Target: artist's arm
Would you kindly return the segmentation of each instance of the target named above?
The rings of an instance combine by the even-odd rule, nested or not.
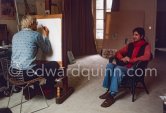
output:
[[[43,29],[42,29],[42,35],[40,34],[38,35],[38,37],[37,37],[37,43],[38,43],[39,48],[41,48],[41,49],[43,52],[47,53],[51,51],[51,45],[49,39],[48,39],[48,36],[49,36],[49,31],[47,27],[43,27]],[[42,36],[43,35],[43,36]]]

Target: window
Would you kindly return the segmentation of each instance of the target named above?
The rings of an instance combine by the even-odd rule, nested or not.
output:
[[[111,12],[112,2],[112,0],[96,0],[94,7],[95,5],[95,16],[96,30],[95,28],[96,34],[96,39],[103,39],[104,37],[104,26],[105,16],[105,12]]]

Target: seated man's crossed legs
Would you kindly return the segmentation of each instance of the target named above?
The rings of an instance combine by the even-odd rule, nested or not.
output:
[[[119,85],[120,85],[125,73],[127,72],[127,68],[123,66],[119,66],[115,64],[109,63],[108,65],[107,63],[105,74],[103,83],[103,87],[107,89],[106,93],[102,94],[99,98],[101,99],[105,99],[105,101],[100,105],[103,107],[108,107],[112,105],[115,101],[115,98],[114,98],[117,93],[118,93]]]

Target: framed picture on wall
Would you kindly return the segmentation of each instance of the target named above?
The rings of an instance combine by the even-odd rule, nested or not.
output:
[[[50,6],[51,14],[62,14],[63,12],[63,10],[64,0],[52,0]]]
[[[3,19],[15,19],[16,12],[15,9],[14,0],[0,0],[0,18]]]

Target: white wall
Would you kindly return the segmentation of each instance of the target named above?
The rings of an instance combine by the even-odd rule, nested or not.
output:
[[[104,38],[105,38],[103,42],[103,48],[107,48],[118,49],[122,48],[125,44],[126,39],[127,39],[131,41],[132,37],[132,30],[137,26],[143,27],[145,23],[144,21],[145,15],[143,11],[118,11],[120,12],[116,12],[106,13],[105,30],[105,34]],[[108,39],[110,40],[105,40]]]
[[[155,45],[156,25],[156,20],[157,4],[157,0],[120,0],[120,10],[123,11],[131,11],[129,10],[135,11],[139,10],[140,11],[144,11],[145,13],[145,27],[147,40],[148,40],[152,47],[152,50],[154,54]],[[151,29],[148,28],[151,27]]]

